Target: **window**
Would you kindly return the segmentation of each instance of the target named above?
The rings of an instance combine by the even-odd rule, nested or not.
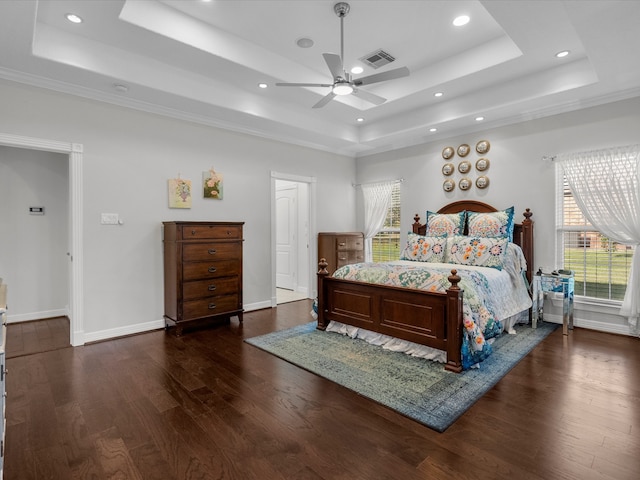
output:
[[[594,228],[583,215],[576,203],[561,169],[557,170],[558,183],[556,189],[558,194],[557,227],[557,254],[564,269],[573,270],[575,274],[575,294],[580,296],[617,301],[623,301],[630,270],[633,252],[633,248],[612,241]]]
[[[400,182],[393,184],[391,203],[388,209],[385,221],[381,231],[373,237],[372,242],[373,262],[380,262],[398,260],[400,256]]]

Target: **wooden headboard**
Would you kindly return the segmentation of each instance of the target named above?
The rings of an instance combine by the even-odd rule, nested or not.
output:
[[[526,275],[529,282],[531,282],[534,269],[534,243],[533,226],[534,222],[531,219],[532,213],[528,207],[523,214],[524,219],[519,223],[514,223],[514,235],[513,242],[520,246],[522,250],[527,263],[527,268]],[[488,204],[473,200],[462,200],[445,205],[436,212],[445,214],[454,213],[458,213],[462,211],[468,211],[484,213],[487,212],[494,212],[500,210]],[[419,215],[417,213],[414,218],[413,232],[422,235],[426,235],[426,224],[421,224]]]

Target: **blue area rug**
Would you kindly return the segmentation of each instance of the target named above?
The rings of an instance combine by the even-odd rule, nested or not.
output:
[[[471,369],[458,374],[445,371],[442,364],[383,349],[359,339],[355,339],[336,333],[316,330],[316,321],[289,329],[245,340],[246,342],[298,366],[341,385],[392,409],[439,432],[445,430],[538,344],[558,327],[554,324],[541,323],[536,330],[526,326],[518,326],[516,335],[503,334],[494,341],[492,355],[482,363],[479,369]]]

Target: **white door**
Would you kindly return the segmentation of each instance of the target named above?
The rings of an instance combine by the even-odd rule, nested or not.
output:
[[[297,201],[298,193],[296,184],[288,182],[277,182],[276,189],[276,287],[295,291],[297,287],[296,275],[297,263],[297,240],[296,236],[297,228]]]

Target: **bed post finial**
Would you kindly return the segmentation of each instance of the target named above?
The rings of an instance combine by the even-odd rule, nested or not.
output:
[[[533,214],[530,210],[530,208],[526,208],[526,210],[523,214],[526,220],[530,220],[530,219]]]
[[[317,273],[317,330],[325,330],[329,322],[325,319],[326,303],[326,294],[324,282],[325,278],[329,277],[329,273],[327,269],[328,263],[325,258],[321,258],[318,263],[319,269]]]
[[[328,265],[328,263],[325,258],[321,258],[318,264],[319,268],[318,274],[325,275],[327,275],[329,273],[327,269]]]
[[[451,269],[451,274],[448,278],[448,279],[451,284],[451,288],[450,286],[449,290],[460,290],[460,288],[457,284],[461,281],[461,277],[457,275],[457,270],[455,269]]]

